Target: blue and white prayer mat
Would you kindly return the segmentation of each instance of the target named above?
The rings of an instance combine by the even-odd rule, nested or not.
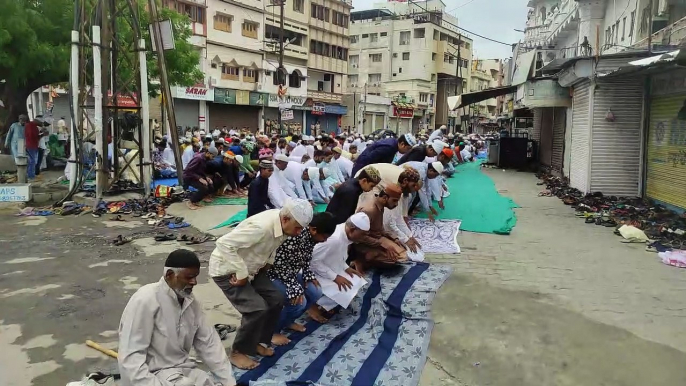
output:
[[[432,222],[427,219],[413,218],[409,220],[409,228],[413,233],[413,237],[420,243],[422,251],[426,253],[455,254],[461,252],[460,248],[457,242],[457,236],[459,232],[461,224],[461,220],[437,220]]]
[[[327,324],[321,324],[308,319],[305,333],[295,332],[289,335],[291,344],[281,347],[275,347],[275,356],[262,358],[258,367],[248,371],[238,370],[235,375],[239,385],[268,386],[284,386],[307,385],[332,386],[348,385],[357,386],[380,386],[393,385],[414,386],[418,384],[425,362],[433,324],[430,314],[433,299],[438,289],[448,277],[452,270],[449,266],[423,263],[400,265],[394,275],[375,272],[367,276],[368,283],[359,293],[348,308],[333,316]]]

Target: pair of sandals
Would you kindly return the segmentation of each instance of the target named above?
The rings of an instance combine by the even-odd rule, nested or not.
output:
[[[127,237],[121,236],[123,235],[119,235],[113,240],[113,244],[116,246],[119,246],[124,245],[134,240],[132,239]]]
[[[201,244],[208,241],[213,241],[217,239],[213,236],[207,235],[196,237],[190,237],[187,235],[182,235],[179,237],[172,233],[167,234],[163,234],[155,236],[155,240],[160,242],[165,241],[173,241],[184,242],[188,245],[196,245]]]

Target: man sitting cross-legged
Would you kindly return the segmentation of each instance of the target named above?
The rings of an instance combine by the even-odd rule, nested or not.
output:
[[[119,346],[118,361],[122,386],[231,386],[235,385],[231,367],[220,338],[214,328],[208,324],[203,313],[201,304],[194,298],[192,291],[200,271],[200,262],[195,252],[181,249],[171,253],[166,260],[162,279],[157,282],[143,286],[132,296],[123,312],[119,328]],[[211,375],[197,368],[196,363],[190,359],[190,352],[192,347],[210,371]]]

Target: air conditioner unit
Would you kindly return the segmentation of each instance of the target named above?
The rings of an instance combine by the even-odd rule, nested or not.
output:
[[[398,54],[397,56],[397,53],[393,53],[393,57],[396,58],[397,58]]]
[[[352,83],[350,86],[353,88],[356,88],[357,86],[357,84],[356,83]]]
[[[357,64],[353,63],[352,66],[353,68],[357,68],[359,66]]]
[[[372,85],[372,86],[377,87],[381,86],[380,85],[380,83],[375,83],[373,84]]]
[[[209,82],[210,87],[216,87],[217,85],[217,78],[211,77],[209,77]]]

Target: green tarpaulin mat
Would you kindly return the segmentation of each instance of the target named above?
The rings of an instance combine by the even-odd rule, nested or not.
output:
[[[212,202],[208,203],[204,202],[202,204],[203,206],[226,205],[247,205],[247,203],[248,199],[243,197],[239,198],[219,197],[215,197]]]
[[[247,208],[237,213],[230,218],[224,222],[211,229],[216,229],[224,227],[231,226],[235,225],[246,219],[247,215]],[[325,211],[327,206],[326,204],[317,204],[314,208],[314,212],[316,213]]]
[[[440,210],[437,205],[433,206],[440,212],[436,219],[453,220],[462,220],[460,229],[477,233],[510,234],[516,223],[516,218],[513,208],[519,207],[514,201],[499,194],[492,179],[482,172],[480,162],[473,162],[456,166],[456,172],[452,178],[447,179],[446,183],[450,192],[449,197],[444,198],[445,210]],[[417,217],[427,217],[423,214]]]

